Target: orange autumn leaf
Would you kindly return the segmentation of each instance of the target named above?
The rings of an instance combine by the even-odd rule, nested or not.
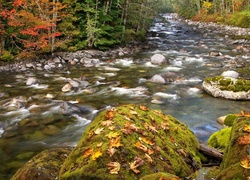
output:
[[[103,128],[98,128],[93,132],[97,135],[99,134],[105,129]]]
[[[241,145],[245,145],[250,144],[250,134],[248,135],[239,137],[238,140],[238,144]]]
[[[250,111],[246,112],[248,111],[241,111],[241,114],[237,114],[238,117],[250,117]]]
[[[110,166],[107,168],[110,170],[110,174],[118,174],[118,173],[120,169],[120,163],[118,162],[110,162],[110,163],[106,165]]]
[[[162,122],[161,124],[161,128],[166,131],[169,131],[170,130],[169,123],[167,122]]]
[[[93,148],[89,148],[85,150],[82,156],[84,158],[88,157],[89,156],[93,153]]]
[[[158,133],[158,131],[155,127],[151,126],[147,123],[144,123],[144,126],[145,128],[153,133]]]
[[[107,152],[111,158],[114,154],[115,154],[116,150],[115,148],[111,147],[110,146],[107,150]]]
[[[146,107],[147,106],[139,105],[139,109],[140,109],[144,111],[148,111],[150,109]]]
[[[246,169],[250,169],[250,155],[248,155],[242,159],[241,162],[241,166]]]
[[[138,140],[134,146],[139,149],[145,152],[147,152],[148,148],[139,141]]]
[[[140,157],[135,157],[135,160],[133,162],[129,163],[130,169],[134,171],[133,172],[137,174],[141,172],[137,169],[137,168],[145,163],[144,162]]]
[[[156,143],[152,140],[148,139],[145,137],[141,137],[140,140],[141,140],[145,143],[152,146],[153,145]]]
[[[153,150],[149,148],[148,147],[147,153],[150,155],[154,153],[154,150]]]
[[[105,117],[106,119],[110,119],[114,118],[115,114],[115,111],[114,110],[110,110],[106,112]]]
[[[102,156],[103,153],[101,152],[101,148],[99,149],[95,152],[92,154],[92,160],[96,160],[98,157]]]
[[[110,147],[115,147],[117,148],[124,145],[120,142],[120,136],[118,136],[118,137],[110,139]]]
[[[250,133],[250,126],[248,125],[244,125],[243,131],[246,132]]]
[[[104,121],[100,124],[103,126],[110,126],[114,124],[114,122],[110,120],[105,120],[107,121]]]
[[[110,133],[106,135],[109,139],[116,138],[119,136],[120,136],[118,132],[111,132],[113,131],[109,132]]]

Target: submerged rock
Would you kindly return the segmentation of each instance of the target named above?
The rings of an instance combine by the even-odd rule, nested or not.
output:
[[[220,76],[216,76],[214,77],[206,78],[203,82],[202,86],[205,91],[215,97],[221,97],[226,99],[239,100],[250,100],[250,80],[242,79],[237,79],[228,77]]]
[[[151,110],[144,106],[138,105],[123,105],[118,107],[107,110],[101,112],[87,128],[77,146],[65,161],[60,171],[60,179],[132,179],[139,179],[146,175],[153,174],[159,172],[166,172],[178,176],[182,178],[187,177],[192,177],[193,175],[200,166],[200,160],[196,153],[198,152],[199,144],[194,134],[189,130],[187,126],[169,115],[165,115],[157,110]]]

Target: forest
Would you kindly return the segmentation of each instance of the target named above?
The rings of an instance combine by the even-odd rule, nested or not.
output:
[[[32,58],[41,54],[52,54],[57,51],[76,51],[82,49],[97,49],[104,50],[143,40],[148,29],[157,15],[164,12],[174,12],[185,18],[200,21],[210,21],[218,23],[222,23],[245,28],[250,27],[250,0],[14,0],[10,1],[4,0],[0,0],[0,61],[9,62],[15,59]]]

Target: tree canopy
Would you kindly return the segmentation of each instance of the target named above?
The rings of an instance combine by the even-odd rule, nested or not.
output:
[[[161,12],[171,11],[176,12],[187,18],[193,18],[196,20],[210,20],[218,22],[226,21],[230,24],[245,27],[250,27],[250,0],[39,0],[14,0],[10,1],[4,0],[0,0],[0,59],[6,61],[12,60],[14,57],[32,57],[40,53],[52,53],[55,51],[74,51],[87,48],[107,49],[119,45],[143,39],[154,18]],[[229,16],[231,18],[224,18]]]

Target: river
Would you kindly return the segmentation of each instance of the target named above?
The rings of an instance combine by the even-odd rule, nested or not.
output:
[[[188,125],[202,143],[206,143],[210,134],[222,128],[215,120],[219,117],[231,113],[240,113],[240,110],[249,110],[249,101],[234,101],[218,98],[214,98],[202,91],[201,84],[205,77],[219,75],[226,70],[236,70],[225,65],[230,61],[235,59],[244,61],[246,54],[233,51],[236,47],[232,40],[220,34],[200,32],[197,28],[176,20],[169,14],[165,14],[163,19],[156,19],[154,25],[150,28],[147,40],[154,48],[143,50],[130,56],[126,55],[115,59],[100,59],[95,66],[87,67],[82,65],[68,66],[44,72],[32,70],[17,73],[9,72],[2,72],[0,78],[0,157],[1,161],[0,172],[0,179],[9,179],[18,168],[30,158],[44,149],[66,146],[74,146],[80,138],[86,127],[91,121],[93,113],[83,114],[76,112],[65,112],[64,106],[81,106],[93,112],[106,107],[129,103],[142,104],[154,109],[160,109],[165,113],[173,116]],[[170,72],[176,77],[169,83],[156,83],[149,81],[155,74],[168,74]],[[150,63],[150,57],[157,53],[164,55],[169,62],[160,66]],[[69,92],[62,92],[62,87],[70,80],[82,84]],[[31,77],[35,78],[38,82],[27,86],[27,79]],[[221,53],[213,57],[211,53]]]

